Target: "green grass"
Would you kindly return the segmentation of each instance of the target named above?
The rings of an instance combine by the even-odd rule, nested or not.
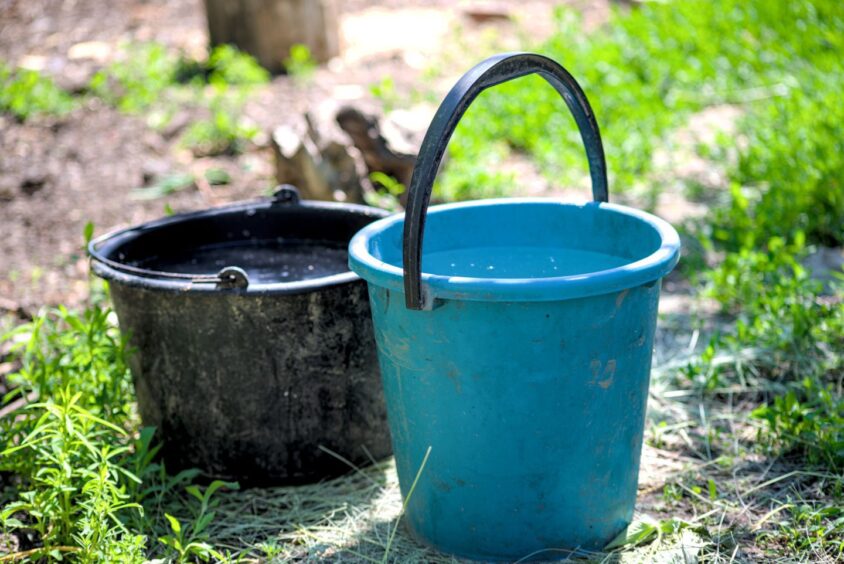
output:
[[[197,156],[203,156],[241,153],[245,148],[247,143],[255,138],[260,131],[257,127],[242,116],[242,110],[247,98],[246,92],[234,91],[215,84],[209,91],[204,93],[206,109],[208,116],[193,123],[181,137],[181,144],[190,149]]]
[[[211,495],[222,486],[237,487],[231,484],[213,483],[204,491],[189,483],[199,473],[190,471],[171,476],[154,458],[158,448],[153,442],[153,429],[141,429],[126,361],[129,351],[108,310],[93,307],[80,316],[61,308],[44,314],[4,336],[3,342],[14,342],[13,353],[21,361],[21,368],[8,379],[13,388],[2,402],[11,410],[0,422],[0,470],[15,476],[14,486],[0,493],[0,523],[4,534],[34,535],[39,545],[22,555],[31,560],[69,558],[79,562],[143,562],[148,555],[161,554],[183,562],[190,556],[203,557],[213,555],[213,549],[204,545],[204,530],[213,519]],[[165,514],[186,514],[186,534],[178,538],[178,531],[164,534]]]
[[[689,115],[710,105],[733,103],[746,107],[777,96],[784,90],[797,97],[823,85],[819,77],[841,73],[840,54],[844,40],[844,7],[835,0],[780,2],[729,0],[715,3],[704,0],[689,0],[681,2],[650,2],[633,11],[616,10],[607,24],[592,34],[584,34],[581,17],[565,8],[558,8],[556,19],[557,31],[550,40],[528,47],[559,61],[576,77],[592,103],[604,138],[613,191],[622,192],[637,188],[656,190],[647,176],[656,150],[668,147],[667,133],[684,124]],[[556,185],[581,181],[586,177],[586,163],[576,126],[556,91],[535,75],[504,84],[482,94],[459,125],[451,147],[456,154],[442,183],[447,187],[451,173],[462,176],[477,163],[494,164],[495,160],[484,159],[484,151],[505,146],[529,154]],[[824,89],[831,96],[839,90],[832,84]],[[803,76],[812,75],[811,83],[803,85]]]

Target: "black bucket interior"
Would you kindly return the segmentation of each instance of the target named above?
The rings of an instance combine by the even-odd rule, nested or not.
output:
[[[358,230],[384,214],[380,210],[354,205],[307,203],[264,203],[240,205],[175,216],[112,235],[97,245],[95,258],[103,257],[119,270],[121,265],[129,267],[134,274],[155,278],[157,274],[196,275],[213,275],[228,267],[236,267],[245,271],[250,284],[262,285],[306,281],[347,272],[347,243]]]

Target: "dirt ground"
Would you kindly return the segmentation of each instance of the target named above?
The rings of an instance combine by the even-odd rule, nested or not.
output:
[[[88,297],[88,267],[83,248],[83,225],[93,221],[96,234],[162,216],[166,205],[178,212],[264,195],[274,186],[272,156],[264,135],[241,156],[198,159],[178,145],[178,133],[196,117],[189,109],[175,120],[177,127],[159,132],[148,127],[144,115],[128,116],[93,98],[68,115],[58,118],[36,118],[21,124],[9,116],[0,116],[0,300],[0,310],[31,313],[44,305],[77,305]],[[306,85],[280,75],[254,95],[245,112],[265,132],[329,100],[376,109],[378,105],[369,93],[369,86],[390,75],[400,95],[420,85],[420,74],[436,60],[455,67],[441,70],[432,88],[444,92],[459,74],[484,54],[462,53],[466,45],[493,45],[500,49],[516,48],[525,33],[536,40],[551,32],[552,0],[513,3],[461,2],[453,0],[339,1],[342,56],[322,67]],[[156,41],[201,57],[208,43],[202,0],[4,0],[0,2],[0,61],[40,70],[71,91],[83,88],[94,72],[114,59],[123,43]],[[141,202],[132,198],[132,191],[166,175],[186,172],[199,173],[209,168],[225,168],[233,178],[230,185],[215,187],[211,197],[193,188],[158,199]],[[591,26],[606,16],[605,1],[572,0]],[[479,6],[502,11],[513,18],[478,24],[467,14]]]

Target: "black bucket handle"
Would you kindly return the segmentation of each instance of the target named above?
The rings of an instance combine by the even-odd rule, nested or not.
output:
[[[423,295],[421,280],[421,260],[425,218],[435,178],[448,143],[460,119],[477,96],[485,89],[529,74],[539,74],[557,90],[574,116],[586,151],[592,184],[593,200],[600,202],[608,202],[608,186],[605,157],[598,126],[585,94],[569,72],[553,60],[541,55],[530,53],[506,53],[493,56],[480,63],[464,74],[447,95],[438,109],[424,138],[413,172],[408,194],[403,237],[403,265],[406,308],[416,310],[429,309],[431,300]]]

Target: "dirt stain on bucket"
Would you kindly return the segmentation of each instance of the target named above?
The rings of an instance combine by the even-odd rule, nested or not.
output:
[[[589,384],[595,385],[596,384],[606,390],[613,384],[617,363],[615,359],[608,360],[605,366],[599,359],[593,359],[590,364],[590,368],[592,372],[593,377]]]
[[[625,289],[618,294],[616,298],[615,303],[616,310],[618,310],[621,306],[629,293],[629,289]]]
[[[446,372],[446,376],[451,380],[455,387],[456,394],[462,394],[462,388],[460,382],[460,375],[457,367],[453,366]]]

